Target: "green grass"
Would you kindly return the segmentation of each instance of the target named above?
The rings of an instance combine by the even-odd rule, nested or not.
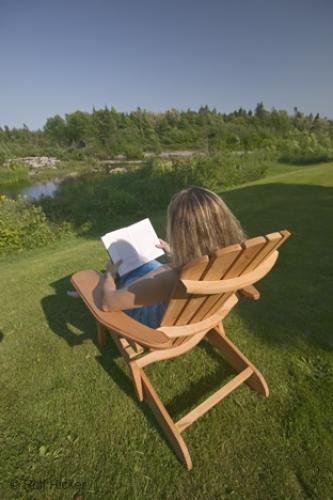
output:
[[[270,163],[269,162],[265,175],[265,177],[269,177],[274,176],[281,174],[290,173],[291,171],[295,171],[299,170],[304,169],[304,166],[286,164],[278,161],[274,161]]]
[[[29,172],[28,168],[24,165],[16,164],[18,165],[13,165],[8,167],[0,166],[0,186],[3,187],[11,186],[25,183],[29,182]]]
[[[226,330],[232,339],[265,375],[271,391],[269,399],[264,399],[245,386],[239,388],[184,432],[194,466],[191,472],[185,471],[167,444],[148,408],[136,401],[128,370],[111,343],[103,350],[97,347],[94,323],[79,300],[66,298],[70,275],[79,269],[90,268],[102,269],[105,263],[105,254],[99,241],[74,238],[51,247],[27,252],[23,255],[4,258],[0,261],[1,297],[0,349],[1,373],[0,428],[1,498],[71,499],[79,489],[85,499],[131,498],[258,499],[327,499],[333,497],[331,457],[332,445],[332,339],[331,335],[332,253],[333,164],[290,169],[286,172],[271,171],[265,179],[227,191],[223,195],[251,237],[286,228],[294,233],[281,250],[277,265],[259,285],[262,296],[259,302],[243,301],[225,323]],[[174,418],[179,417],[229,379],[231,372],[215,351],[203,344],[184,356],[148,367],[147,372]],[[148,213],[162,238],[164,237],[164,213]],[[61,489],[60,480],[67,480],[66,488]],[[85,482],[81,489],[75,482]]]

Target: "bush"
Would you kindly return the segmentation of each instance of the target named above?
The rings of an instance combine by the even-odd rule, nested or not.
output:
[[[319,137],[312,133],[308,132],[307,134],[303,133],[293,134],[280,143],[279,148],[280,154],[279,161],[286,163],[302,165],[312,164],[331,161],[333,160],[333,152],[329,137]]]
[[[129,144],[127,145],[126,145],[124,149],[124,153],[127,159],[130,160],[142,160],[144,156],[143,155],[143,151],[141,147],[139,146]]]
[[[156,187],[160,191],[162,196],[167,191],[181,189],[189,185],[199,185],[214,190],[256,180],[263,176],[271,160],[269,153],[263,151],[258,152],[218,154],[207,157],[199,157],[183,160],[163,160],[157,159],[149,160],[143,169],[141,174],[149,187]],[[160,189],[156,185],[152,186],[152,181],[159,181]]]
[[[206,160],[212,165],[206,170],[214,176],[215,185],[225,187],[235,186],[247,182],[254,181],[262,177],[265,173],[271,160],[269,153],[262,151],[255,151],[251,152],[237,152],[220,155],[216,155]],[[213,166],[215,166],[215,176],[214,174],[214,170]]]
[[[279,161],[290,164],[301,165],[307,165],[319,163],[324,162],[328,162],[333,161],[333,151],[326,150],[321,148],[315,148],[317,149],[294,150],[284,151],[279,157]]]
[[[77,227],[87,221],[100,225],[100,221],[117,217],[124,215],[146,213],[153,209],[158,209],[166,206],[175,192],[190,185],[197,185],[206,187],[213,190],[257,179],[263,175],[268,163],[263,154],[248,154],[238,155],[218,155],[211,157],[203,157],[187,160],[173,160],[151,159],[146,162],[142,168],[117,175],[84,175],[63,181],[54,199],[46,199],[41,202],[47,214],[54,220],[65,220],[73,222]]]
[[[16,201],[8,198],[2,195],[0,198],[0,255],[14,251],[43,246],[61,237],[69,235],[72,231],[70,225],[64,223],[58,226],[49,223],[41,207],[32,204],[22,199]]]
[[[56,224],[60,224],[64,221],[71,224],[78,234],[101,234],[121,222],[122,216],[131,217],[133,220],[148,216],[151,211],[161,209],[166,207],[174,193],[190,185],[199,185],[215,190],[245,182],[254,180],[263,175],[268,162],[264,153],[217,155],[210,157],[200,157],[189,160],[172,160],[150,159],[140,168],[126,172],[120,175],[86,174],[64,180],[54,197],[42,199],[40,204],[49,220]]]
[[[121,218],[123,215],[140,213],[140,205],[135,197],[129,192],[116,185],[116,175],[106,177],[105,175],[97,174],[84,174],[79,177],[65,179],[61,184],[56,194],[53,198],[45,198],[39,201],[49,219],[58,224],[65,221],[75,226],[76,230],[79,234],[84,234],[92,229],[96,232],[110,226],[110,221]]]
[[[167,204],[175,192],[190,185],[198,185],[213,190],[255,180],[263,176],[270,161],[266,152],[255,153],[219,155],[182,160],[171,160],[151,159],[147,161],[141,169],[121,176],[122,186],[117,186],[132,194],[140,208],[145,210],[161,208]]]
[[[3,150],[0,149],[0,167],[3,166],[6,160],[7,159],[6,154]]]

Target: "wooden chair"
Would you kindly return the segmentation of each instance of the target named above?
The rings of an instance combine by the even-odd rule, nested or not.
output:
[[[107,331],[111,335],[121,354],[128,363],[131,371],[138,400],[147,402],[158,421],[178,457],[189,471],[193,466],[189,452],[182,436],[183,431],[226,396],[243,383],[267,398],[270,392],[262,374],[239,350],[225,334],[222,321],[236,304],[241,294],[256,300],[261,296],[253,284],[264,277],[272,268],[278,257],[277,249],[291,234],[285,230],[264,236],[250,239],[241,245],[237,244],[218,250],[212,257],[203,256],[183,267],[170,299],[159,329],[152,329],[138,322],[121,311],[117,312],[105,312],[101,309],[100,284],[101,274],[91,270],[78,272],[72,276],[72,283],[97,321],[98,340],[101,346],[105,344]],[[229,365],[237,372],[236,376],[177,422],[173,421],[144,371],[144,367],[155,362],[180,356],[194,347],[204,338],[218,349]]]

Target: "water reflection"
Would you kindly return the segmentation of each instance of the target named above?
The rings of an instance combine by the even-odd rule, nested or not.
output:
[[[59,186],[62,181],[59,179],[54,179],[51,181],[40,182],[33,185],[19,185],[11,187],[2,188],[0,187],[0,192],[10,198],[16,199],[20,196],[31,201],[37,201],[43,197],[54,196],[59,187]]]

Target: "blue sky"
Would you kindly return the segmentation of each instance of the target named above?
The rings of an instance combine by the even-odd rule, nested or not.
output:
[[[157,112],[172,108],[183,109],[196,109],[205,104],[224,112],[230,112],[241,107],[252,109],[262,100],[267,108],[285,109],[291,113],[295,105],[305,113],[318,113],[333,119],[333,0],[116,0],[0,0],[0,126],[21,127],[24,123],[31,129],[42,128],[47,118],[56,114],[64,115],[78,109],[86,111],[106,106],[113,106],[119,111],[131,111],[138,107]]]

